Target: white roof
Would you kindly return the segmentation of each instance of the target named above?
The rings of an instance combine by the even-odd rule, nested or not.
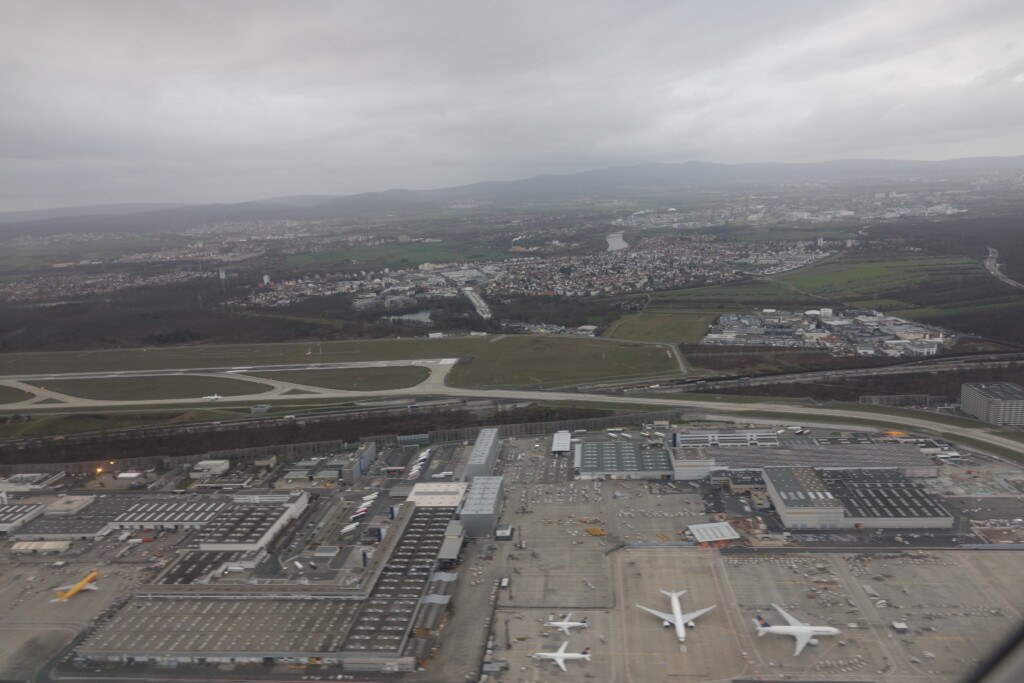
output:
[[[407,501],[416,503],[417,507],[457,507],[462,501],[469,483],[463,482],[422,482],[415,484],[407,498]]]
[[[554,452],[571,450],[571,433],[568,431],[559,431],[554,434],[552,442],[552,451]]]
[[[693,533],[694,538],[698,543],[702,543],[736,539],[742,538],[728,522],[706,523],[705,524],[691,525],[687,528]]]

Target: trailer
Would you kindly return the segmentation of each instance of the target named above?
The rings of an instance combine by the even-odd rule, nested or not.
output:
[[[302,571],[304,567],[303,566],[300,561],[295,560],[297,561],[293,561],[293,563],[298,570]]]

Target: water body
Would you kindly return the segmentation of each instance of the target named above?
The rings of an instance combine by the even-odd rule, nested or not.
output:
[[[430,310],[421,310],[400,315],[390,316],[382,316],[384,319],[414,321],[430,325],[432,321]]]
[[[607,251],[614,251],[624,249],[629,246],[623,238],[623,233],[621,232],[606,235],[606,239],[608,243],[608,247]]]

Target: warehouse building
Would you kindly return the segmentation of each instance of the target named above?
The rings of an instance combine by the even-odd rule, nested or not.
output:
[[[723,469],[736,470],[760,469],[767,467],[810,467],[830,469],[867,468],[897,468],[908,477],[934,477],[938,475],[938,466],[932,458],[924,454],[913,444],[888,443],[834,444],[803,443],[792,440],[784,447],[756,447],[719,449],[679,448],[673,450],[672,459],[673,478],[677,480],[696,480],[708,477],[712,472]]]
[[[43,514],[45,506],[37,503],[35,504],[0,504],[0,533],[8,534]]]
[[[568,456],[572,450],[572,439],[571,432],[567,431],[559,431],[553,434],[551,451],[553,456]]]
[[[504,484],[502,476],[486,477],[479,476],[474,479],[471,487],[465,498],[459,517],[467,535],[471,537],[480,538],[493,536],[499,518],[502,512],[504,501]]]
[[[178,575],[173,568],[159,585],[144,585],[123,607],[89,633],[75,653],[79,662],[106,661],[173,666],[180,663],[245,664],[338,664],[347,672],[415,670],[418,658],[425,657],[435,645],[457,575],[437,571],[441,548],[459,533],[451,524],[456,507],[406,505],[396,518],[393,546],[386,540],[368,566],[373,578],[366,586],[320,583],[260,585],[241,583],[198,585],[226,563],[241,563],[245,554],[219,551],[194,553]]]
[[[769,430],[745,429],[724,429],[722,430],[695,430],[674,433],[672,437],[673,446],[685,448],[736,447],[759,446],[778,446],[779,442],[777,432]]]
[[[265,547],[283,530],[294,517],[289,506],[271,505],[231,505],[203,526],[194,539],[201,551],[237,551],[258,550]]]
[[[765,469],[764,476],[768,494],[784,526],[793,529],[835,529],[853,527],[845,523],[845,510],[842,503],[836,499],[814,469],[809,467],[770,467]]]
[[[574,459],[575,475],[581,479],[656,479],[671,478],[674,472],[671,454],[665,447],[653,444],[618,441],[587,441],[576,445]]]
[[[952,528],[954,520],[951,514],[897,469],[821,469],[806,467],[769,467],[763,471],[768,494],[783,524],[792,529],[894,528]]]
[[[464,476],[465,480],[472,482],[476,476],[489,476],[492,471],[500,449],[500,441],[497,429],[489,428],[481,430],[467,460]]]
[[[1024,388],[1017,384],[1008,382],[994,382],[992,383],[969,383],[961,386],[961,409],[967,414],[989,423],[1000,425],[1024,425]]]
[[[225,474],[230,470],[230,461],[225,459],[220,459],[216,460],[203,460],[194,464],[192,468],[192,476],[200,478],[204,477],[217,476]]]
[[[175,530],[198,529],[212,521],[229,505],[222,501],[184,501],[180,500],[153,502],[137,499],[128,509],[115,517],[110,523],[112,527],[120,529],[144,529]]]

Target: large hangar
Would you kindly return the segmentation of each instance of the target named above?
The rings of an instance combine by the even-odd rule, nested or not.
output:
[[[792,529],[894,528],[952,528],[954,519],[950,513],[897,469],[822,469],[806,467],[769,467],[764,469],[764,478],[769,496],[783,524]]]

